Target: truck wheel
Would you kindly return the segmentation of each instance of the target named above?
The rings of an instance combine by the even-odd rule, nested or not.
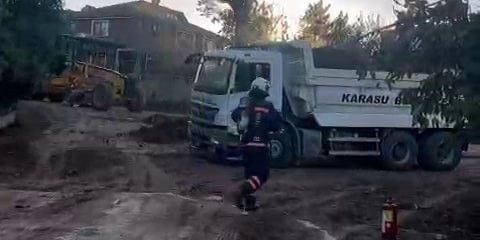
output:
[[[204,157],[203,156],[200,150],[199,149],[192,146],[189,146],[189,152],[192,157],[200,158]]]
[[[47,97],[49,98],[51,102],[58,103],[62,102],[65,98],[64,96],[66,95],[62,94],[51,94]]]
[[[145,104],[144,95],[142,90],[138,88],[135,88],[134,92],[133,92],[131,97],[127,101],[127,109],[131,112],[142,112],[144,108]]]
[[[402,171],[410,169],[415,163],[417,159],[418,153],[418,145],[415,138],[410,134],[406,132],[400,131],[394,131],[385,137],[382,142],[381,147],[381,154],[382,164],[385,168],[389,170]]]
[[[113,102],[113,94],[111,86],[108,85],[103,83],[98,83],[95,87],[93,91],[92,102],[93,108],[100,111],[106,111],[112,106]]]
[[[284,128],[278,133],[274,134],[270,142],[270,166],[274,168],[287,168],[292,165],[294,156],[292,146],[293,148],[292,136],[288,128]]]
[[[461,160],[461,152],[462,152],[460,143],[453,133],[446,132],[439,132],[428,136],[422,140],[420,146],[420,150],[419,165],[423,168],[427,170],[436,171],[450,171],[456,168],[459,164]]]

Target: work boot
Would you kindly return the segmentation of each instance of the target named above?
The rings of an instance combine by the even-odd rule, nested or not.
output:
[[[258,210],[259,206],[257,205],[257,201],[256,197],[252,195],[248,195],[245,200],[245,211],[251,212],[256,211]]]
[[[245,202],[243,194],[239,191],[237,191],[232,194],[233,200],[233,205],[239,209],[243,211],[244,210],[245,210]]]

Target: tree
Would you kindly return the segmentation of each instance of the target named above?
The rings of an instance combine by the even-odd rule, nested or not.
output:
[[[480,111],[477,110],[480,109],[480,33],[480,14],[475,14],[470,17],[471,19],[466,31],[464,42],[464,54],[463,67],[465,72],[464,75],[465,77],[460,85],[462,92],[466,97],[468,103],[466,112],[468,113],[469,127],[473,129],[480,129]]]
[[[288,33],[288,23],[285,15],[275,12],[275,5],[264,2],[259,3],[261,4],[255,4],[251,16],[251,21],[249,26],[250,38],[250,42],[259,41],[265,41],[286,40],[289,38]]]
[[[343,12],[340,12],[338,16],[334,19],[330,25],[326,38],[327,42],[326,44],[330,46],[333,45],[339,44],[349,40],[353,38],[354,31],[353,27],[349,24],[349,18],[348,14],[344,14]]]
[[[257,0],[198,0],[198,9],[204,16],[211,17],[214,22],[223,24],[222,32],[228,37],[232,38],[234,45],[239,46],[246,45],[249,41],[249,31],[248,27],[251,19],[251,13]],[[226,5],[226,9],[223,5],[222,4]]]
[[[299,38],[302,40],[309,41],[313,47],[318,47],[325,46],[327,43],[328,35],[331,27],[329,9],[331,5],[324,5],[323,0],[318,1],[320,2],[309,4],[309,5],[304,15],[300,20],[300,31]]]
[[[290,40],[291,36],[290,38],[289,28],[290,29],[287,18],[283,15],[282,19],[280,21],[280,25],[277,29],[280,36],[279,40],[280,39],[282,41],[286,41]]]
[[[381,28],[381,19],[380,15],[370,15],[366,16],[361,13],[356,17],[356,21],[352,25],[353,34],[357,37],[361,36]]]
[[[199,0],[199,11],[201,11],[203,15],[211,18],[214,23],[218,23],[222,25],[220,33],[228,39],[234,45],[241,46],[258,41],[270,41],[278,39],[288,39],[288,26],[286,16],[275,11],[276,10],[274,4],[267,3],[263,1],[253,1],[249,11],[249,19],[244,30],[237,28],[237,22],[235,12],[232,7],[222,8],[218,1],[215,3],[209,0]],[[236,30],[242,31],[242,34]]]
[[[464,90],[471,88],[466,84],[465,78],[466,74],[465,69],[465,48],[464,44],[468,26],[472,24],[468,22],[467,5],[461,0],[454,0],[442,1],[432,4],[422,0],[406,0],[402,3],[396,2],[404,9],[397,12],[397,22],[389,33],[389,44],[383,44],[379,54],[375,55],[378,61],[391,72],[389,80],[394,81],[400,80],[405,76],[415,72],[424,72],[429,74],[428,78],[422,82],[419,89],[409,91],[404,93],[406,98],[412,103],[415,109],[416,119],[420,125],[438,125],[442,122],[462,127],[466,124],[470,114],[472,103],[472,94]],[[442,116],[433,118],[430,116]]]
[[[349,48],[355,52],[360,59],[364,59],[359,64],[357,71],[360,79],[366,77],[369,73],[375,79],[375,70],[377,70],[384,67],[378,59],[377,55],[381,54],[382,45],[384,44],[382,35],[376,34],[368,34],[374,32],[378,29],[380,29],[380,15],[369,15],[365,17],[361,12],[356,18],[356,21],[350,25],[351,31],[351,36],[342,44]]]
[[[57,57],[57,51],[55,44],[57,36],[63,32],[65,28],[65,22],[63,14],[63,4],[61,0],[0,0],[0,39],[2,43],[0,47],[0,96],[2,102],[11,101],[20,95],[28,94],[33,84],[38,80],[43,79],[50,70],[51,64]]]
[[[1,77],[3,72],[4,72],[8,65],[5,58],[4,53],[9,47],[11,43],[10,39],[8,37],[9,33],[5,27],[1,27],[5,25],[4,20],[5,18],[6,20],[8,13],[5,8],[6,1],[0,1],[0,42],[3,44],[0,44],[0,82],[2,79]]]

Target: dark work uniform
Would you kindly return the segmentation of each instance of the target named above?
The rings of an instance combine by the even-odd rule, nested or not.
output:
[[[248,124],[246,129],[242,134],[242,147],[245,170],[245,177],[246,181],[242,184],[239,195],[240,199],[246,199],[249,206],[248,197],[262,187],[267,181],[269,177],[269,139],[270,133],[279,131],[281,126],[282,120],[280,115],[274,108],[273,104],[263,99],[250,98],[250,102],[246,108],[237,108],[232,114],[232,119],[237,123],[240,121],[243,111],[247,111],[245,113],[248,117]],[[242,206],[243,205],[237,202],[237,206]]]

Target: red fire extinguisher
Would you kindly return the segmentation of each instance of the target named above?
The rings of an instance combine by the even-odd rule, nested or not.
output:
[[[398,208],[397,204],[395,204],[392,198],[388,198],[383,206],[382,211],[382,222],[381,226],[382,236],[382,240],[397,240],[398,232],[398,223],[397,219],[398,215]]]

